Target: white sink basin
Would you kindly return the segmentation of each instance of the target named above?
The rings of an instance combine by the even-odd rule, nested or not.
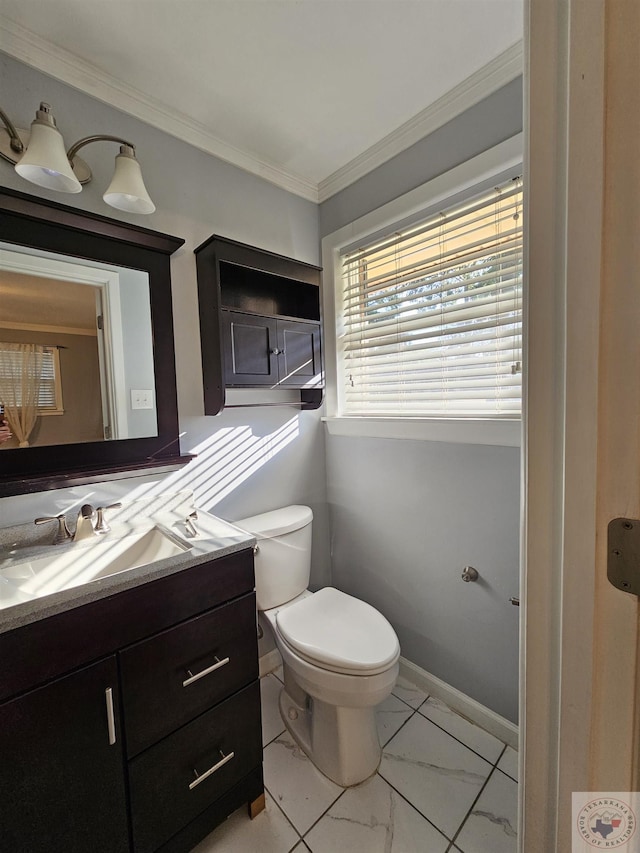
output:
[[[130,530],[120,537],[111,535],[68,546],[48,546],[46,555],[22,559],[15,557],[0,566],[0,608],[31,600],[149,564],[188,551],[191,546],[160,527],[156,526],[141,531]]]

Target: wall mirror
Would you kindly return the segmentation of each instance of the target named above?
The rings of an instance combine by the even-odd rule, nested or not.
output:
[[[0,400],[13,427],[13,438],[0,444],[0,496],[174,468],[188,461],[179,451],[169,256],[184,243],[180,239],[5,189],[0,189]]]

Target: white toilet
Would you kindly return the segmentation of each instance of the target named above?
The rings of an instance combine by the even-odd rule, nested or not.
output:
[[[287,729],[306,754],[323,773],[342,787],[361,783],[377,770],[381,754],[375,719],[375,707],[390,694],[398,675],[400,650],[397,636],[388,621],[373,607],[330,586],[313,593],[307,590],[310,570],[312,510],[304,506],[291,506],[234,522],[241,528],[255,535],[258,541],[255,559],[256,590],[258,611],[263,611],[284,663],[284,689],[280,696],[280,711]]]

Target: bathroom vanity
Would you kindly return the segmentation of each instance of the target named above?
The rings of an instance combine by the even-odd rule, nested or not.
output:
[[[0,611],[0,834],[2,848],[16,853],[133,852],[142,853],[188,851],[236,808],[247,802],[253,817],[264,806],[252,537],[220,522],[230,533],[198,538],[185,553]]]

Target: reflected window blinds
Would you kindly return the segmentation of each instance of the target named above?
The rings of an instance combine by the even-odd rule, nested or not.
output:
[[[44,346],[42,354],[38,395],[38,412],[42,414],[63,412],[62,406],[58,347]],[[20,390],[25,364],[23,355],[8,344],[0,343],[0,381],[13,383],[16,406],[21,406]]]

